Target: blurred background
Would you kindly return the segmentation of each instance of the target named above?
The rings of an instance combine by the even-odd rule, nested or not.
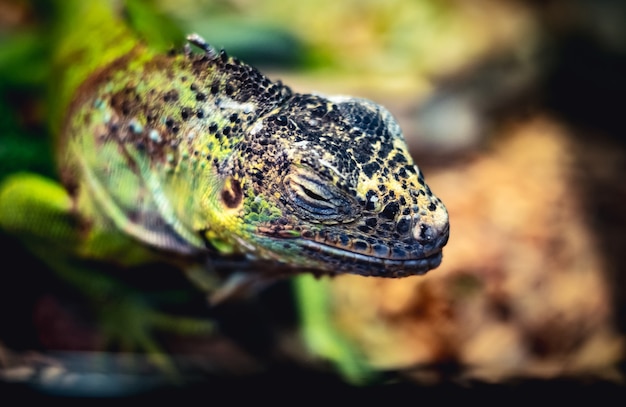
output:
[[[133,270],[132,282],[153,302],[164,290],[178,298],[158,305],[167,311],[215,321],[217,330],[196,335],[156,331],[154,335],[182,374],[183,388],[196,390],[207,382],[262,387],[281,382],[307,389],[313,385],[330,388],[441,389],[492,386],[515,388],[562,385],[603,390],[623,387],[626,320],[626,120],[626,3],[616,0],[412,0],[324,0],[289,2],[274,0],[119,1],[113,3],[146,38],[180,38],[193,31],[297,91],[367,97],[387,107],[398,119],[411,150],[429,185],[450,210],[451,234],[442,265],[426,275],[395,280],[343,276],[332,279],[300,277],[272,285],[252,299],[209,308],[202,293],[167,268],[156,278],[154,270]],[[0,379],[12,390],[60,395],[126,395],[180,387],[163,378],[148,356],[128,362],[126,348],[105,346],[99,327],[81,299],[14,238],[0,233]],[[0,181],[13,172],[28,171],[56,178],[47,115],[55,101],[47,91],[52,81],[50,28],[58,16],[51,1],[0,0]]]

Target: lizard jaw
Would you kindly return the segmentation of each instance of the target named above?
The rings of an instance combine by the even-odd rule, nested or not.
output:
[[[273,229],[266,228],[257,230],[258,235],[270,240],[281,247],[288,242],[291,249],[297,252],[299,258],[296,262],[301,268],[317,272],[322,275],[352,274],[390,278],[397,278],[423,274],[439,266],[442,260],[442,250],[448,241],[449,227],[446,223],[444,230],[437,234],[429,233],[420,240],[415,239],[413,243],[402,247],[392,247],[383,243],[370,245],[359,251],[354,248],[358,242],[351,243],[347,242],[343,243],[346,247],[341,247],[332,242],[341,240],[326,234],[319,236],[309,234],[310,238],[303,236],[305,232],[295,237],[291,230]],[[280,261],[281,256],[276,249],[270,249],[274,245],[260,242],[259,246],[267,248],[263,257]]]
[[[442,260],[442,250],[439,248],[433,251],[426,253],[423,257],[419,257],[400,259],[373,256],[339,248],[315,241],[309,240],[302,240],[300,243],[301,248],[309,252],[314,253],[321,258],[322,262],[328,264],[328,267],[331,271],[327,274],[341,274],[345,273],[392,278],[397,278],[424,274],[430,270],[439,266]]]

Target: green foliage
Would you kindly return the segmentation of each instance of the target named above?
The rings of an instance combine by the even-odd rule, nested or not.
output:
[[[329,293],[329,280],[320,280],[311,275],[301,275],[294,279],[294,285],[301,318],[302,334],[306,345],[311,353],[332,364],[347,382],[357,385],[364,385],[373,382],[377,379],[376,374],[365,362],[362,356],[335,327],[332,320],[332,299]]]
[[[43,112],[45,108],[42,103],[44,89],[49,73],[49,63],[46,48],[48,43],[33,29],[11,36],[0,37],[0,180],[13,172],[26,170],[51,176],[54,172],[50,141],[47,133],[43,126]]]
[[[181,28],[180,22],[175,21],[160,10],[155,1],[137,0],[126,0],[123,14],[128,25],[137,37],[154,49],[161,52],[165,52],[171,49],[176,48],[180,49],[185,41],[185,34]]]

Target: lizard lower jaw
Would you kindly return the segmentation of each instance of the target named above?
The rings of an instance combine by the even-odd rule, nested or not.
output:
[[[322,261],[322,263],[328,264],[328,274],[339,274],[346,273],[357,274],[365,276],[372,276],[394,278],[405,277],[413,275],[420,275],[439,266],[442,260],[442,253],[441,249],[425,254],[423,257],[397,259],[386,257],[379,257],[342,249],[319,242],[308,240],[304,240],[300,242],[302,249],[313,254]]]

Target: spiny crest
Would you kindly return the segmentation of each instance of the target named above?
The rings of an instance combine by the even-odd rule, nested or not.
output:
[[[205,51],[206,55],[213,59],[218,57],[218,55],[215,49],[202,38],[202,37],[195,33],[194,33],[187,36],[187,41],[190,43],[185,44],[185,54],[189,56],[192,52],[190,44],[192,44]]]

